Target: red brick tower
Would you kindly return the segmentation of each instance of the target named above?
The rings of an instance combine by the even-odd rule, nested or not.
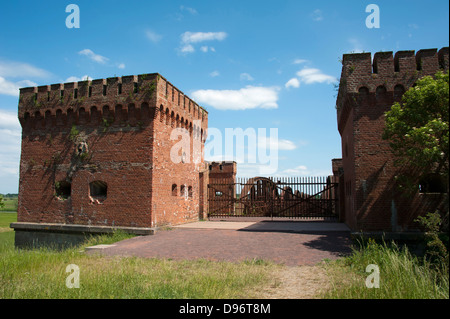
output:
[[[381,139],[384,126],[384,113],[389,110],[393,102],[400,101],[404,92],[414,85],[418,78],[428,75],[434,75],[438,70],[449,71],[449,48],[445,47],[438,51],[434,49],[421,50],[416,53],[412,51],[398,51],[394,57],[392,52],[378,52],[371,58],[371,53],[347,54],[343,56],[343,64],[336,106],[337,110],[338,129],[341,136],[345,194],[344,199],[346,223],[355,231],[403,231],[414,228],[414,220],[418,215],[433,209],[432,204],[440,200],[437,194],[417,194],[412,198],[406,198],[397,192],[394,178],[397,169],[393,164],[393,158],[388,142]]]
[[[147,228],[170,224],[176,224],[198,219],[199,207],[199,169],[203,164],[203,147],[206,136],[208,113],[157,73],[137,75],[25,88],[20,90],[19,107],[19,119],[23,129],[20,170],[18,220],[16,231],[25,227],[32,231],[34,223],[48,223],[52,224]],[[176,147],[183,137],[185,142],[184,148]]]

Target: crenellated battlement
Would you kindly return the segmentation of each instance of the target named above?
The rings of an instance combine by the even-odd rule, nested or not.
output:
[[[208,167],[209,171],[209,174],[213,174],[217,173],[224,174],[230,174],[235,175],[237,170],[237,165],[235,161],[223,161],[219,162],[208,162],[206,163]]]
[[[178,127],[190,127],[195,120],[200,120],[203,126],[207,126],[207,111],[192,100],[158,73],[134,75],[56,84],[22,88],[20,90],[18,115],[22,126],[33,121],[31,128],[36,129],[62,125],[69,125],[70,123],[99,125],[107,121],[108,125],[115,121],[125,121],[132,125],[140,125],[159,116],[162,122],[166,116],[166,123]]]
[[[373,55],[373,61],[370,53],[344,54],[342,62],[343,66],[341,76],[341,84],[346,87],[347,92],[357,92],[361,82],[365,82],[370,91],[374,91],[379,84],[385,82],[386,78],[394,78],[402,80],[409,75],[416,78],[427,75],[433,75],[440,69],[445,70],[449,70],[449,48],[445,47],[439,50],[435,49],[428,49],[420,50],[416,53],[413,51],[397,51],[394,56],[392,52],[378,52]],[[387,91],[393,91],[393,86],[387,85]]]
[[[349,110],[359,99],[364,98],[375,99],[375,104],[379,103],[384,104],[399,101],[404,92],[414,85],[417,80],[422,77],[428,75],[434,75],[438,70],[449,71],[449,47],[444,47],[439,50],[435,49],[425,49],[415,52],[414,50],[406,51],[390,52],[378,52],[373,55],[373,61],[371,53],[344,54],[342,61],[342,68],[338,95],[336,104],[338,119],[338,124],[340,131],[346,120]]]

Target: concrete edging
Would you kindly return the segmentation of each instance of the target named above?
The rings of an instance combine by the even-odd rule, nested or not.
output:
[[[45,223],[14,222],[10,224],[10,228],[12,228],[16,231],[37,231],[52,232],[75,233],[104,234],[113,232],[119,230],[123,231],[127,233],[138,235],[152,235],[156,233],[156,228],[134,227],[108,226],[86,225],[67,224]]]

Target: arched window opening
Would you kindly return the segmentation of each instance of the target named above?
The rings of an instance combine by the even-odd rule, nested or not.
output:
[[[368,88],[363,86],[364,87],[359,88],[359,90],[358,91],[360,95],[367,95],[369,94],[369,90]]]
[[[160,122],[163,122],[164,116],[164,108],[162,104],[160,107],[160,115],[159,113],[160,117]]]

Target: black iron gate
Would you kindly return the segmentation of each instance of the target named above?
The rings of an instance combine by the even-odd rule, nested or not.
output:
[[[333,177],[289,177],[283,178],[255,177],[249,179],[239,178],[234,181],[229,179],[212,179],[208,185],[208,218],[227,217],[255,217],[280,218],[319,219],[338,220],[338,183],[333,181]]]

